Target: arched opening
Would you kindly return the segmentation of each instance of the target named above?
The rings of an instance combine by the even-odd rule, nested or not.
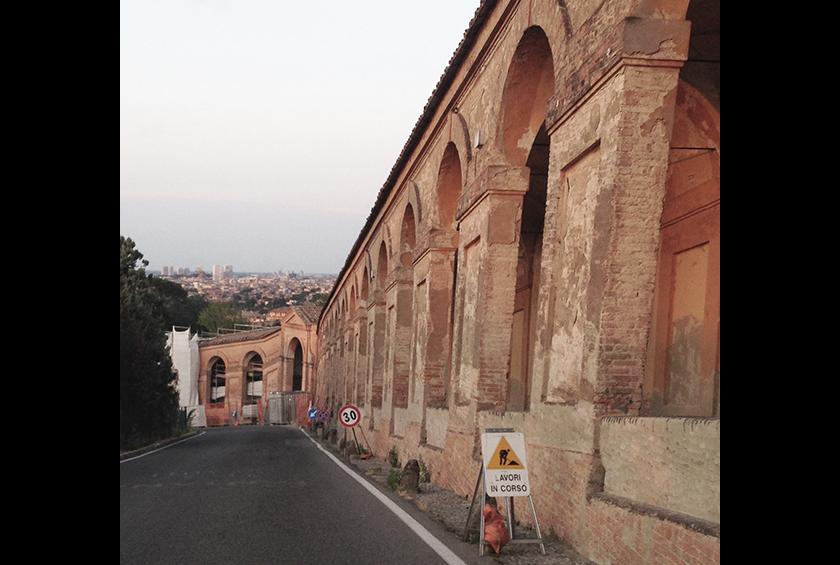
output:
[[[401,258],[401,262],[403,266],[407,267],[412,264],[414,248],[416,244],[416,229],[414,213],[411,204],[407,204],[403,217],[401,228],[400,246]]]
[[[501,145],[506,156],[513,166],[526,166],[535,139],[545,119],[546,106],[554,90],[554,70],[551,50],[547,37],[541,28],[534,26],[526,30],[515,52],[507,74],[502,98]]]
[[[367,301],[369,292],[369,275],[367,267],[365,266],[363,273],[361,285],[361,299]]]
[[[453,330],[455,319],[455,290],[459,264],[459,234],[456,221],[463,183],[461,161],[458,149],[453,142],[449,142],[444,148],[439,167],[435,189],[436,206],[430,208],[436,212],[432,214],[430,235],[435,246],[440,245],[442,249],[435,251],[434,261],[436,265],[424,282],[415,289],[415,309],[418,320],[413,345],[415,353],[414,369],[417,379],[423,379],[423,407],[446,408],[452,358]]]
[[[243,412],[243,416],[245,416],[245,406],[253,405],[255,406],[259,404],[263,394],[263,360],[258,353],[253,352],[246,356],[245,371],[245,381],[246,385]]]
[[[225,375],[226,369],[224,361],[217,357],[210,361],[209,378],[210,393],[209,396],[209,403],[215,405],[223,405],[225,402],[225,397],[226,377]]]
[[[383,241],[380,246],[378,258],[377,271],[376,275],[377,287],[379,289],[384,289],[386,280],[388,273],[388,260],[385,242]]]
[[[528,410],[536,336],[537,303],[540,281],[550,150],[550,140],[545,127],[546,105],[554,90],[554,73],[551,51],[545,33],[538,26],[527,29],[516,50],[508,72],[503,97],[503,146],[506,155],[513,165],[529,167],[529,186],[523,200],[518,252],[507,386],[507,409],[511,411]]]
[[[437,193],[438,215],[438,224],[441,229],[454,229],[456,212],[461,193],[462,181],[461,165],[457,147],[451,141],[445,148],[438,174]]]
[[[670,144],[669,163],[660,226],[660,242],[653,310],[646,363],[643,412],[650,416],[720,417],[720,0],[691,0],[685,18],[692,23],[688,57],[680,73]]]
[[[290,343],[290,349],[292,352],[293,361],[292,366],[292,376],[291,380],[292,384],[292,391],[299,391],[303,390],[303,351],[301,343],[297,338],[293,338]]]
[[[399,249],[400,262],[405,270],[396,288],[394,310],[388,312],[388,329],[390,333],[388,341],[393,344],[390,348],[392,352],[390,368],[393,388],[392,401],[392,432],[402,435],[404,431],[401,426],[396,426],[393,409],[404,409],[408,407],[409,395],[410,361],[413,315],[413,277],[411,272],[414,248],[416,244],[416,228],[412,205],[407,203],[401,223]],[[399,417],[400,424],[404,424],[404,419]]]
[[[666,188],[660,225],[660,241],[653,317],[647,359],[645,412],[650,415],[701,417],[720,417],[720,114],[709,99],[687,82],[679,80]]]

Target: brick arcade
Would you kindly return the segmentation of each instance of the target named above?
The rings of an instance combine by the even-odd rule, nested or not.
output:
[[[484,0],[396,162],[346,260],[318,324],[315,387],[317,402],[326,407],[352,401],[362,409],[367,436],[378,457],[396,446],[402,459],[423,457],[436,484],[470,496],[480,462],[480,430],[507,426],[525,433],[532,493],[542,528],[563,538],[597,563],[718,563],[720,559],[720,305],[720,226],[719,3],[711,0]],[[526,523],[530,516],[519,498],[516,513]]]

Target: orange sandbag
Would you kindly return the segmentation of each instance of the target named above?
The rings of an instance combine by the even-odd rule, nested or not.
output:
[[[492,547],[498,555],[501,549],[509,540],[509,536],[505,522],[503,517],[495,508],[488,504],[486,504],[483,512],[484,516],[485,532],[484,540]]]

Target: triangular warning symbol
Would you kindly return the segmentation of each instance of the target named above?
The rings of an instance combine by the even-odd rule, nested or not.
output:
[[[517,454],[513,450],[503,435],[486,468],[494,470],[516,470],[514,469],[524,470],[525,468]]]

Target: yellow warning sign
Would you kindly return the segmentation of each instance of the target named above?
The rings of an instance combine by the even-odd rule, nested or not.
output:
[[[485,468],[489,470],[524,470],[525,468],[520,459],[516,454],[504,436],[502,436],[489,462]]]

